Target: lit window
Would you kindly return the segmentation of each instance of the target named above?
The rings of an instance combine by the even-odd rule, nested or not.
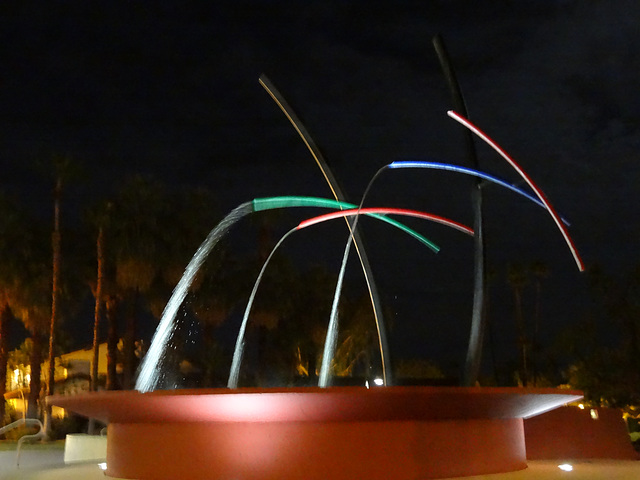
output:
[[[562,465],[558,465],[558,468],[564,471],[566,471],[568,472],[573,470],[573,466],[569,464],[560,464]]]
[[[383,379],[378,377],[374,379],[374,384],[377,386],[382,386],[384,383]]]
[[[580,403],[578,406],[578,408],[581,408],[579,409],[584,410],[585,406],[584,408],[584,404]]]

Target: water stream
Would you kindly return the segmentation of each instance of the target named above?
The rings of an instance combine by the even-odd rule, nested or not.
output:
[[[290,235],[297,230],[297,227],[290,230],[278,241],[265,261],[261,269],[255,282],[245,309],[240,329],[236,341],[232,363],[227,384],[227,388],[237,388],[239,379],[240,368],[244,351],[246,326],[247,326],[249,316],[258,288],[268,264],[278,248],[284,241]]]
[[[176,315],[187,294],[195,276],[213,248],[235,223],[253,211],[251,201],[240,205],[233,210],[212,230],[198,249],[187,266],[184,274],[174,290],[164,310],[159,324],[154,335],[147,353],[142,361],[135,389],[141,392],[148,392],[157,388],[167,371],[163,364],[168,344],[175,331],[174,326]]]

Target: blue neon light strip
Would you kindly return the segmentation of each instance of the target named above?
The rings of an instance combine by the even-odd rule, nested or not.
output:
[[[546,205],[534,196],[519,188],[514,185],[487,173],[473,169],[456,165],[437,162],[425,161],[396,161],[388,165],[389,168],[424,168],[442,170],[455,172],[473,176],[495,183],[523,196],[529,200],[535,203],[542,208],[547,209]],[[564,217],[560,217],[565,225],[570,226],[570,223]]]

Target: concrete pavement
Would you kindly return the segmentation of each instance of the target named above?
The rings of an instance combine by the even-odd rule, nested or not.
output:
[[[16,450],[0,451],[0,480],[99,480],[105,480],[104,472],[95,462],[64,465],[64,450],[59,448],[50,449],[23,449],[20,456],[20,465],[16,467]]]
[[[63,458],[64,454],[64,450],[59,448],[45,449],[35,449],[23,448],[20,457],[20,469],[16,464],[17,453],[15,449],[3,451],[0,451],[0,479],[8,478],[7,475],[22,471],[37,469],[60,467],[64,466]]]
[[[105,480],[113,477],[105,477],[104,472],[95,462],[65,465],[63,458],[63,450],[59,449],[41,450],[26,450],[21,454],[20,468],[15,467],[16,451],[0,451],[0,480]],[[515,472],[467,477],[449,480],[604,480],[638,480],[640,476],[640,461],[606,460],[572,462],[573,471],[567,472],[558,468],[558,461],[530,461],[527,469]]]

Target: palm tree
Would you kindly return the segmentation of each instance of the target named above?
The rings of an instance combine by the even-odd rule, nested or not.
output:
[[[163,216],[169,203],[163,186],[156,181],[139,176],[128,179],[120,190],[114,203],[112,231],[115,268],[115,283],[117,290],[115,297],[118,303],[118,310],[124,317],[123,354],[123,366],[122,389],[129,389],[133,387],[136,359],[135,355],[138,317],[144,308],[144,296],[150,289],[159,271],[159,266],[164,260],[160,239],[168,233],[163,228]]]
[[[50,273],[51,265],[45,242],[40,242],[46,235],[29,232],[26,260],[22,266],[24,279],[21,283],[16,304],[15,313],[23,321],[32,341],[32,349],[30,353],[30,389],[27,415],[31,418],[36,418],[42,409],[40,403],[41,393],[47,393],[46,389],[41,389],[42,364],[45,357],[48,329],[51,317],[51,303],[46,300],[51,287]]]
[[[7,339],[8,335],[8,324],[14,318],[8,302],[2,299],[2,307],[0,307],[0,425],[4,421],[6,409],[4,395],[6,392],[7,373],[8,351],[8,343]]]
[[[173,287],[179,279],[191,257],[208,232],[215,224],[212,219],[216,215],[211,196],[205,189],[194,189],[186,191],[168,189],[163,185],[151,179],[138,176],[128,180],[118,193],[112,210],[109,237],[115,268],[115,291],[107,305],[107,315],[119,310],[124,316],[125,325],[123,343],[123,389],[132,388],[136,363],[137,322],[141,312],[146,310],[158,319]]]
[[[106,296],[105,305],[105,314],[107,322],[107,375],[105,388],[108,390],[118,390],[120,387],[117,375],[118,351],[119,336],[118,327],[119,309],[118,311],[119,299],[115,293],[111,293]]]
[[[59,313],[60,283],[61,259],[60,207],[63,182],[62,177],[59,173],[56,179],[54,191],[54,228],[52,234],[52,254],[53,262],[51,315],[49,329],[49,352],[48,357],[49,363],[47,391],[50,396],[54,393],[55,377],[55,351],[54,351],[56,327],[58,320]],[[51,407],[47,406],[45,420],[45,430],[48,434],[51,430]]]
[[[17,312],[25,326],[32,340],[32,347],[30,363],[31,367],[31,374],[28,415],[34,419],[42,409],[40,403],[41,389],[41,365],[46,355],[47,336],[50,325],[52,304],[46,300],[51,291],[51,259],[46,244],[44,230],[40,232],[31,230],[30,232],[27,261],[22,266],[25,280],[21,286],[19,294],[19,306]],[[54,380],[46,383],[52,386]],[[49,392],[48,387],[43,393]],[[45,413],[45,423],[48,417]],[[55,354],[53,360],[55,368]],[[49,375],[53,375],[49,369]],[[37,225],[31,227],[37,228]]]
[[[90,391],[97,391],[98,383],[99,343],[100,345],[99,336],[101,319],[104,308],[104,290],[105,268],[104,239],[104,231],[107,215],[105,214],[98,222],[98,230],[96,244],[97,272],[95,286],[93,290],[95,301],[93,334],[92,355],[90,379]],[[90,418],[87,430],[89,434],[93,434],[95,427],[95,418]]]
[[[295,362],[293,370],[299,376],[307,376],[310,384],[317,384],[317,373],[331,308],[331,302],[335,287],[335,275],[330,274],[323,266],[313,266],[309,270],[297,274],[291,283],[291,288],[287,296],[291,299],[291,307],[283,323],[282,328],[285,340],[287,340]]]
[[[86,280],[90,287],[95,300],[94,315],[93,338],[93,356],[91,366],[91,391],[97,390],[98,378],[99,336],[101,319],[102,319],[107,301],[110,284],[107,278],[107,261],[105,249],[106,237],[105,230],[109,230],[109,223],[112,206],[111,202],[104,202],[97,207],[89,211],[88,218],[88,222],[93,226],[92,230],[97,230],[96,237],[96,252],[97,274],[91,269],[88,270]]]
[[[55,382],[55,356],[56,334],[57,325],[60,320],[60,303],[62,258],[61,251],[61,204],[63,188],[68,180],[76,175],[78,169],[68,156],[54,156],[53,161],[54,187],[53,193],[54,207],[54,223],[52,235],[52,255],[51,316],[49,324],[48,380],[47,391],[49,395],[53,394]],[[48,435],[51,431],[51,407],[47,405],[45,419],[45,430]]]
[[[151,287],[147,293],[147,302],[150,310],[155,318],[160,319],[173,290],[183,275],[186,267],[199,246],[210,231],[217,225],[219,218],[211,192],[203,188],[175,189],[167,193],[169,201],[165,202],[166,209],[162,213],[160,220],[165,231],[169,233],[158,237],[162,254],[162,262],[158,264],[158,273]],[[175,363],[187,359],[201,372],[201,383],[206,386],[218,386],[222,381],[220,374],[225,359],[221,349],[216,340],[216,330],[226,319],[238,300],[238,278],[232,278],[235,270],[227,268],[228,252],[220,243],[201,267],[190,287],[190,291],[182,307],[184,314],[192,321],[198,323],[201,333],[200,343],[204,354],[196,359],[193,352],[176,351],[171,360]],[[174,231],[179,231],[181,235],[172,235]],[[165,368],[178,368],[177,364]],[[178,336],[185,332],[178,331]]]
[[[105,269],[104,240],[104,228],[100,226],[98,232],[96,249],[97,253],[97,275],[95,295],[94,323],[93,332],[93,343],[92,348],[93,350],[91,376],[91,391],[97,391],[98,371],[99,345],[99,330],[104,301],[103,296],[104,273]]]
[[[4,422],[5,410],[4,394],[6,390],[8,351],[8,327],[13,315],[11,307],[15,299],[16,289],[16,274],[20,270],[16,268],[14,249],[17,246],[14,241],[18,223],[15,208],[4,196],[0,196],[0,422]]]
[[[107,327],[107,373],[105,389],[110,390],[118,390],[120,386],[117,376],[119,333],[119,307],[122,299],[117,287],[115,277],[115,263],[112,252],[113,237],[112,233],[113,225],[113,204],[109,202],[104,202],[89,212],[88,219],[95,241],[95,264],[86,270],[85,281],[89,286],[94,298],[93,355],[91,377],[91,390],[96,391],[98,383],[98,364],[100,323],[105,319]]]
[[[127,180],[116,194],[107,213],[102,206],[94,211],[92,221],[98,233],[102,227],[102,236],[98,246],[105,251],[99,264],[103,270],[102,293],[96,301],[103,302],[108,326],[107,389],[132,388],[137,361],[141,351],[137,342],[138,323],[143,314],[158,319],[191,257],[208,233],[215,225],[216,213],[211,193],[204,189],[170,189],[150,178],[136,176]],[[225,298],[220,298],[212,304],[203,300],[202,295],[191,295],[192,308],[198,308],[197,316],[213,327],[225,318],[228,304]],[[201,288],[204,283],[219,282],[218,274],[202,271],[192,286],[192,294]],[[118,346],[123,326],[122,371],[121,385],[116,375],[116,366],[119,354]],[[93,291],[98,291],[98,283],[92,274],[91,286]],[[96,303],[96,316],[100,308]]]
[[[25,284],[29,282],[30,278],[29,274],[33,266],[32,248],[34,239],[28,227],[30,220],[24,211],[14,202],[10,200],[4,195],[0,195],[0,422],[4,420],[5,408],[4,395],[6,387],[8,350],[7,338],[9,333],[8,329],[9,323],[22,308],[25,300],[21,294]]]
[[[21,310],[21,317],[29,333],[32,343],[32,348],[29,362],[31,367],[30,378],[30,389],[28,403],[27,417],[32,418],[37,418],[43,406],[40,404],[42,387],[41,379],[42,375],[42,364],[45,357],[47,330],[50,318],[50,306],[43,304],[37,304],[33,297],[29,305]]]
[[[364,375],[368,381],[372,375],[373,369],[373,352],[377,346],[377,335],[375,323],[367,297],[362,297],[353,305],[348,306],[346,314],[347,320],[341,334],[341,341],[336,351],[332,364],[334,375],[341,377],[354,375],[359,365],[365,369]]]

